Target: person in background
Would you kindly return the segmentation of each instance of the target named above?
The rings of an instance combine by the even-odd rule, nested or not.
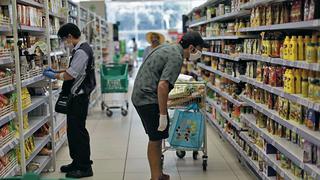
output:
[[[147,56],[152,50],[153,49],[164,43],[165,39],[164,35],[161,34],[156,32],[150,32],[146,34],[146,38],[147,42],[151,45],[146,47],[143,53],[143,62]]]
[[[137,67],[138,63],[137,60],[138,46],[135,38],[132,38],[133,43],[132,52],[133,65]]]
[[[94,61],[93,50],[87,42],[81,40],[81,33],[79,29],[75,24],[68,23],[59,28],[58,35],[66,46],[72,50],[69,68],[62,71],[58,71],[54,70],[49,67],[43,71],[43,75],[51,79],[58,79],[63,81],[62,93],[71,97],[68,105],[67,122],[67,134],[70,156],[72,160],[71,164],[60,167],[61,172],[66,173],[66,177],[73,178],[79,178],[93,176],[92,166],[92,162],[90,158],[90,139],[89,134],[86,128],[86,120],[88,111],[89,99],[91,93],[94,89],[96,85],[94,65]]]
[[[207,46],[201,36],[198,32],[187,32],[182,38],[178,44],[167,45],[167,44],[159,46],[149,53],[140,68],[136,77],[131,99],[136,110],[141,119],[143,125],[146,133],[148,135],[149,139],[147,150],[147,155],[151,172],[151,180],[169,180],[170,176],[163,173],[161,165],[161,141],[169,137],[168,130],[169,125],[168,120],[167,102],[169,93],[173,88],[176,81],[180,73],[184,58],[194,61],[201,58],[202,52],[201,54],[202,47],[207,47]]]

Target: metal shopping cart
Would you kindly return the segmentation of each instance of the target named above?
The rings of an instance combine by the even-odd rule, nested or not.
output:
[[[202,165],[205,172],[207,168],[207,158],[208,160],[207,151],[207,133],[204,113],[203,109],[205,106],[206,86],[205,82],[186,82],[176,82],[174,89],[170,92],[169,97],[168,103],[170,120],[170,134],[168,140],[163,140],[162,147],[162,153],[164,153],[169,150],[175,150],[177,156],[181,159],[185,157],[187,151],[193,151],[193,159],[197,160],[199,155],[198,151],[202,151],[203,155],[202,157],[203,161]],[[190,109],[190,105],[196,105],[199,110],[198,112],[194,111],[194,113],[201,113],[203,118],[197,119],[197,121],[202,121],[197,124],[202,124],[202,128],[191,125],[191,129],[194,129],[194,132],[188,130],[189,126],[186,130],[182,130],[186,123],[184,123],[185,119],[184,119],[179,123],[175,122],[176,111],[183,112],[187,111],[190,113],[188,106]],[[173,145],[173,139],[179,137],[172,134],[178,134],[183,141],[186,137],[188,142],[192,137],[189,136],[196,135],[195,132],[203,134],[199,136],[201,141],[196,148],[191,148],[184,145]],[[162,155],[162,165],[164,160],[164,156]],[[172,111],[174,111],[173,117],[172,115]],[[190,119],[186,120],[187,121],[191,121]]]
[[[110,117],[114,114],[113,113],[112,109],[121,109],[121,114],[125,117],[128,113],[129,104],[128,101],[128,64],[121,64],[111,63],[109,64],[103,64],[101,67],[100,75],[101,79],[101,88],[102,98],[101,107],[102,111],[106,110],[106,114],[109,118]],[[107,94],[108,93],[120,93],[125,95],[124,100],[112,100],[112,102],[110,102],[111,106],[108,105],[108,101],[104,101],[105,99],[105,94]]]

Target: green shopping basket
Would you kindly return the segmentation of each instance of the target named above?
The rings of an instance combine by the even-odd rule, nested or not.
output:
[[[100,77],[101,75],[101,93],[127,93],[128,91],[128,64],[105,64],[101,66]]]
[[[4,178],[4,180],[72,180],[69,178],[51,178],[45,179],[47,178],[41,178],[40,175],[39,175],[32,173],[28,173],[23,176],[18,177],[14,177]]]

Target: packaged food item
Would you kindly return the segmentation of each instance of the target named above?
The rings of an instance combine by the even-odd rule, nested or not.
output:
[[[305,48],[303,40],[303,37],[302,36],[298,36],[298,60],[300,61],[304,61],[305,59]]]
[[[269,76],[269,83],[270,85],[275,87],[276,85],[277,76],[276,69],[273,65],[270,69]]]
[[[309,63],[317,63],[317,48],[316,43],[317,45],[317,38],[316,36],[312,36],[312,38],[311,43],[308,43],[306,47],[306,61]]]
[[[289,102],[288,100],[281,97],[279,97],[278,100],[279,104],[278,102],[279,106],[277,107],[279,108],[278,112],[279,111],[280,118],[281,117],[284,119],[288,120],[289,118]]]
[[[287,69],[288,72],[286,80],[287,82],[287,92],[291,94],[295,94],[295,80],[294,76],[293,71],[292,69]]]
[[[316,145],[312,145],[312,164],[316,164],[317,160],[317,146]]]
[[[301,122],[302,116],[302,109],[301,105],[298,104],[293,102],[290,102],[290,112],[289,119],[293,121],[300,122]]]
[[[310,0],[305,0],[304,5],[304,19],[302,20],[307,21],[309,17],[309,4]]]
[[[317,72],[316,78],[315,81],[314,94],[314,98],[312,99],[316,102],[320,102],[320,72]]]
[[[265,21],[266,25],[272,25],[272,19],[273,21],[272,16],[272,7],[270,4],[268,7],[267,5],[266,12],[266,23]]]
[[[298,58],[298,45],[297,38],[296,36],[292,36],[290,43],[289,54],[289,60],[294,61],[296,61]]]
[[[289,50],[290,40],[289,36],[286,36],[284,41],[283,48],[283,58],[287,60],[289,59]]]
[[[302,70],[302,96],[306,98],[307,96],[308,98],[309,85],[308,78],[308,74],[309,74],[308,70]]]
[[[315,91],[317,82],[315,74],[315,72],[311,71],[309,73],[308,83],[309,82],[308,97],[312,100],[316,99],[315,98]]]
[[[312,144],[309,142],[305,140],[304,142],[303,153],[303,162],[306,163],[311,163],[312,161]]]
[[[306,123],[307,121],[307,127],[310,129],[314,130],[318,130],[319,128],[319,113],[316,111],[312,109],[308,109],[306,119],[307,117]]]
[[[315,18],[316,4],[315,0],[310,0],[309,8],[308,19],[309,20],[313,20]],[[319,6],[318,7],[319,9]]]
[[[301,71],[300,69],[296,69],[294,70],[295,82],[295,93],[297,94],[301,94],[302,82]]]

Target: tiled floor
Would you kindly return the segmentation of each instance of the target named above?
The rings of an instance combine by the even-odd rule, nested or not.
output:
[[[146,157],[146,151],[147,137],[144,133],[142,125],[135,110],[131,107],[127,117],[122,117],[119,112],[114,112],[113,118],[108,118],[98,107],[92,110],[88,117],[87,126],[89,130],[91,138],[91,143],[94,177],[84,179],[102,180],[149,180],[150,178],[148,163]],[[249,180],[257,179],[248,172],[248,170],[239,163],[234,150],[228,143],[220,139],[219,136],[211,126],[208,126],[208,167],[207,172],[202,172],[202,159],[194,161],[192,158],[192,153],[188,153],[184,159],[178,159],[174,152],[165,152],[165,163],[164,165],[165,172],[170,174],[172,180]],[[67,144],[59,151],[57,159],[57,171],[60,165],[70,163]],[[47,178],[55,178],[64,177],[64,174],[57,172],[42,174]]]

